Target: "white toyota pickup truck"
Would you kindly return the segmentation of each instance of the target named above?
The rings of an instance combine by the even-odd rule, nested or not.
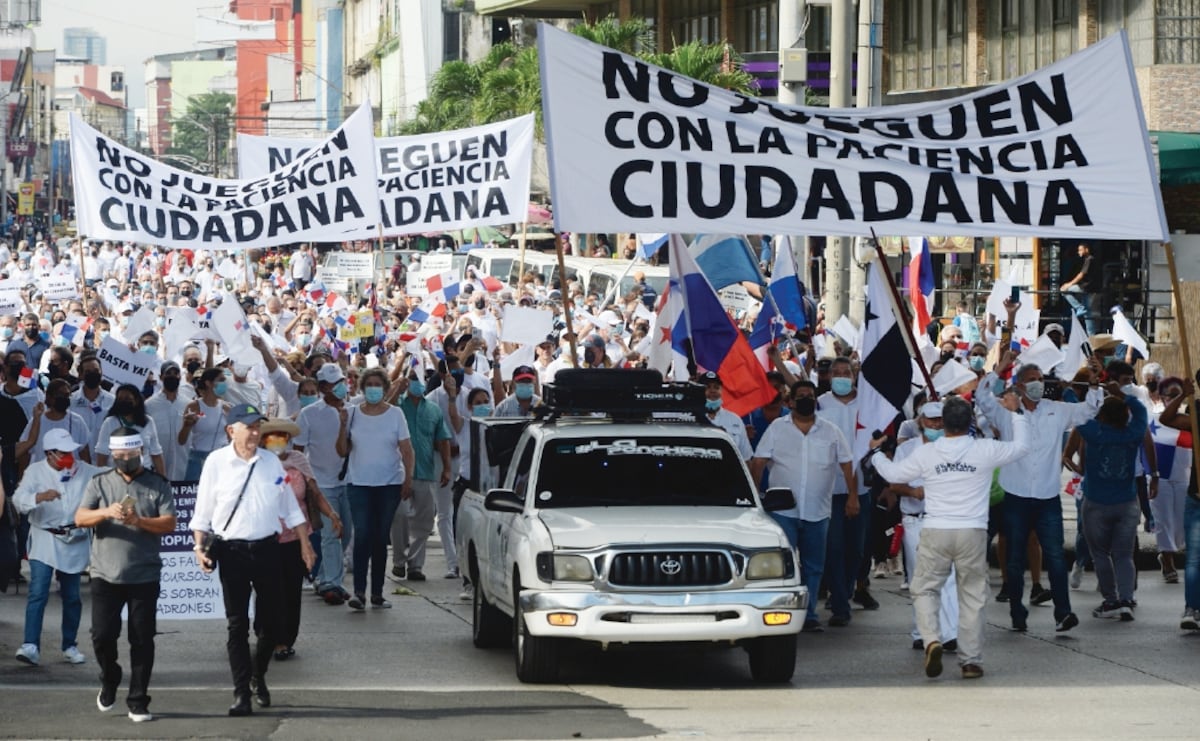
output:
[[[554,682],[569,641],[588,641],[605,647],[672,642],[741,646],[748,650],[752,677],[761,682],[787,682],[795,671],[796,635],[801,629],[808,596],[784,533],[766,512],[793,507],[791,492],[777,489],[760,498],[728,434],[702,419],[703,388],[663,384],[655,372],[568,370],[546,387],[541,419],[475,421],[473,451],[481,453],[459,508],[456,538],[473,586],[473,640],[479,648],[514,644],[517,678],[527,682]]]

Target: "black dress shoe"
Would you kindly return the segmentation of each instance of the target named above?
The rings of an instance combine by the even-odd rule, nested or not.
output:
[[[242,717],[249,716],[253,713],[249,694],[235,696],[235,703],[229,707],[228,715],[232,717]]]
[[[264,677],[255,677],[251,679],[251,690],[255,700],[259,707],[266,708],[271,706],[271,697]]]

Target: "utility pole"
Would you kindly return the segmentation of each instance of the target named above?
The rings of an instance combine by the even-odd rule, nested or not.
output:
[[[799,106],[804,104],[806,96],[807,64],[807,52],[805,38],[806,27],[803,21],[805,12],[806,0],[779,0],[779,84],[777,98],[780,104],[788,106]],[[798,274],[808,290],[813,290],[809,280],[809,266],[807,261],[812,249],[811,237],[796,235],[792,242],[803,240],[804,265],[797,263]],[[784,240],[776,240],[781,248]]]
[[[852,44],[850,35],[854,27],[851,18],[854,5],[852,0],[831,0],[831,42],[829,108],[834,109],[849,107],[852,75]],[[839,235],[830,235],[827,239],[825,253],[826,276],[825,287],[826,304],[825,315],[827,321],[835,321],[849,311],[849,295],[850,239]]]
[[[882,105],[881,89],[883,0],[859,0],[857,39],[858,39],[856,105],[859,109]],[[861,324],[865,317],[866,265],[875,258],[875,251],[867,246],[865,238],[856,238],[850,266],[850,305],[848,314],[851,319]]]

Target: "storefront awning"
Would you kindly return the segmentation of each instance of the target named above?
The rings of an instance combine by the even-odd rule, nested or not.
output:
[[[1164,186],[1175,186],[1200,184],[1200,133],[1195,133],[1160,131],[1150,131],[1150,136],[1158,138],[1158,156],[1161,167],[1160,184]]]

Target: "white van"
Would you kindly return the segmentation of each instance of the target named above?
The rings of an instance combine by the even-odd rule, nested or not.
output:
[[[657,266],[638,264],[626,270],[630,266],[624,261],[606,260],[606,265],[594,267],[590,272],[586,283],[587,293],[596,295],[602,299],[607,296],[610,302],[629,294],[633,289],[636,282],[633,275],[636,271],[645,274],[646,282],[661,296],[665,290],[669,279],[669,268],[665,266]]]
[[[511,248],[476,248],[468,251],[466,265],[463,272],[465,278],[466,268],[474,268],[477,273],[494,277],[503,282],[508,281],[513,265],[519,260],[519,250]]]

